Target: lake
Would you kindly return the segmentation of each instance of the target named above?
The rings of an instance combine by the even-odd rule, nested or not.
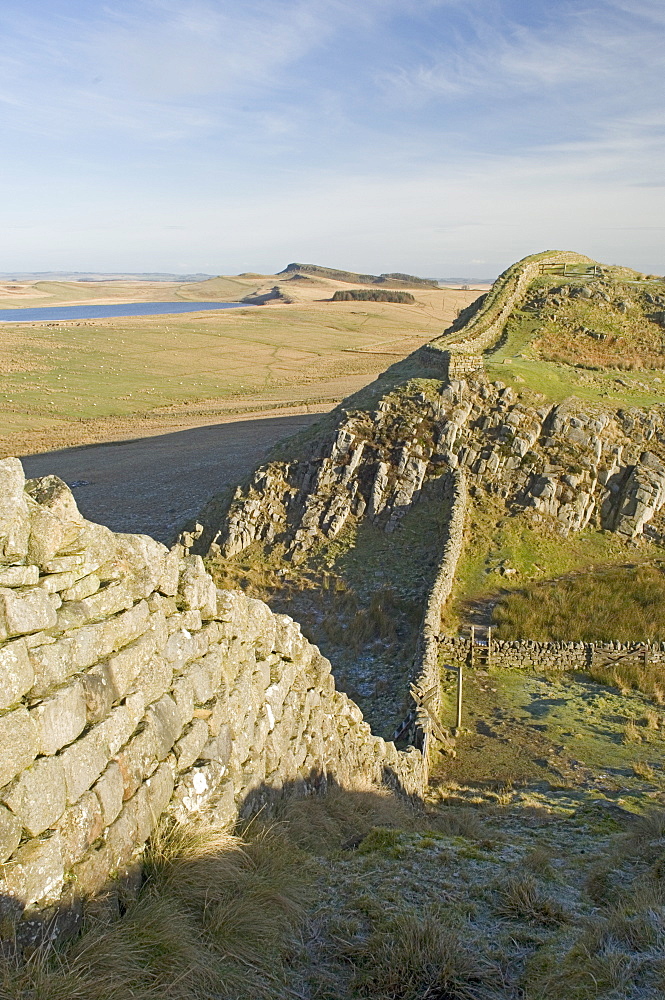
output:
[[[64,321],[184,313],[199,311],[238,308],[254,308],[247,303],[233,302],[178,302],[155,302],[121,303],[102,305],[93,305],[49,306],[33,308],[9,309],[0,309],[0,322]]]

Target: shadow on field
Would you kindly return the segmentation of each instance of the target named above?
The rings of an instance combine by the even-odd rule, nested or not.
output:
[[[44,1000],[118,1000],[129,996],[139,1000],[167,996],[172,1000],[198,1000],[203,997],[274,998],[290,995],[281,961],[293,943],[293,931],[304,920],[315,877],[313,853],[355,849],[376,825],[409,828],[423,811],[421,801],[404,793],[396,774],[386,768],[383,788],[349,791],[340,787],[333,777],[316,772],[276,789],[262,782],[239,803],[240,818],[236,835],[194,816],[188,824],[161,823],[143,854],[126,872],[113,873],[104,889],[93,897],[84,897],[73,882],[60,903],[30,916],[12,896],[0,895],[0,997],[4,1000],[27,1000],[38,996]]]
[[[278,442],[308,427],[321,418],[323,414],[301,414],[221,423],[149,437],[76,447],[21,458],[27,478],[56,474],[71,486],[83,516],[117,531],[148,534],[160,541],[168,542],[185,521],[196,515],[207,500],[228,485],[234,485],[252,471]]]

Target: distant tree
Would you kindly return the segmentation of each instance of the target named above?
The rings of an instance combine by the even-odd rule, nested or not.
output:
[[[416,300],[412,294],[408,292],[378,289],[354,289],[350,290],[339,290],[334,293],[331,302],[358,300],[356,301],[372,301],[402,303],[415,303]]]

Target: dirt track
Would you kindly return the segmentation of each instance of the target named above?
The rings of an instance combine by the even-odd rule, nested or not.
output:
[[[177,529],[190,517],[197,514],[207,499],[229,484],[236,483],[259,463],[278,440],[295,434],[321,417],[302,408],[302,412],[256,419],[232,419],[212,425],[196,427],[150,437],[71,448],[22,458],[26,476],[31,478],[55,473],[71,486],[81,511],[88,519],[104,524],[116,531],[148,534],[168,543]]]

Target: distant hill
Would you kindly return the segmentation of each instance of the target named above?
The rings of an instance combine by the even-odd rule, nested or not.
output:
[[[166,281],[193,282],[207,280],[216,276],[215,275],[202,273],[188,274],[181,274],[157,272],[124,273],[48,271],[46,272],[0,272],[0,280],[7,281],[41,281],[45,280],[58,281],[106,281],[115,280]]]
[[[497,276],[495,275],[491,277],[447,277],[438,279],[438,283],[441,285],[450,285],[454,286],[461,285],[467,285],[472,286],[476,285],[491,284],[495,281]]]
[[[291,263],[278,275],[288,275],[298,273],[357,284],[386,285],[393,287],[415,287],[438,288],[438,282],[433,279],[426,279],[407,274],[394,272],[379,275],[363,274],[330,268],[313,264]]]

